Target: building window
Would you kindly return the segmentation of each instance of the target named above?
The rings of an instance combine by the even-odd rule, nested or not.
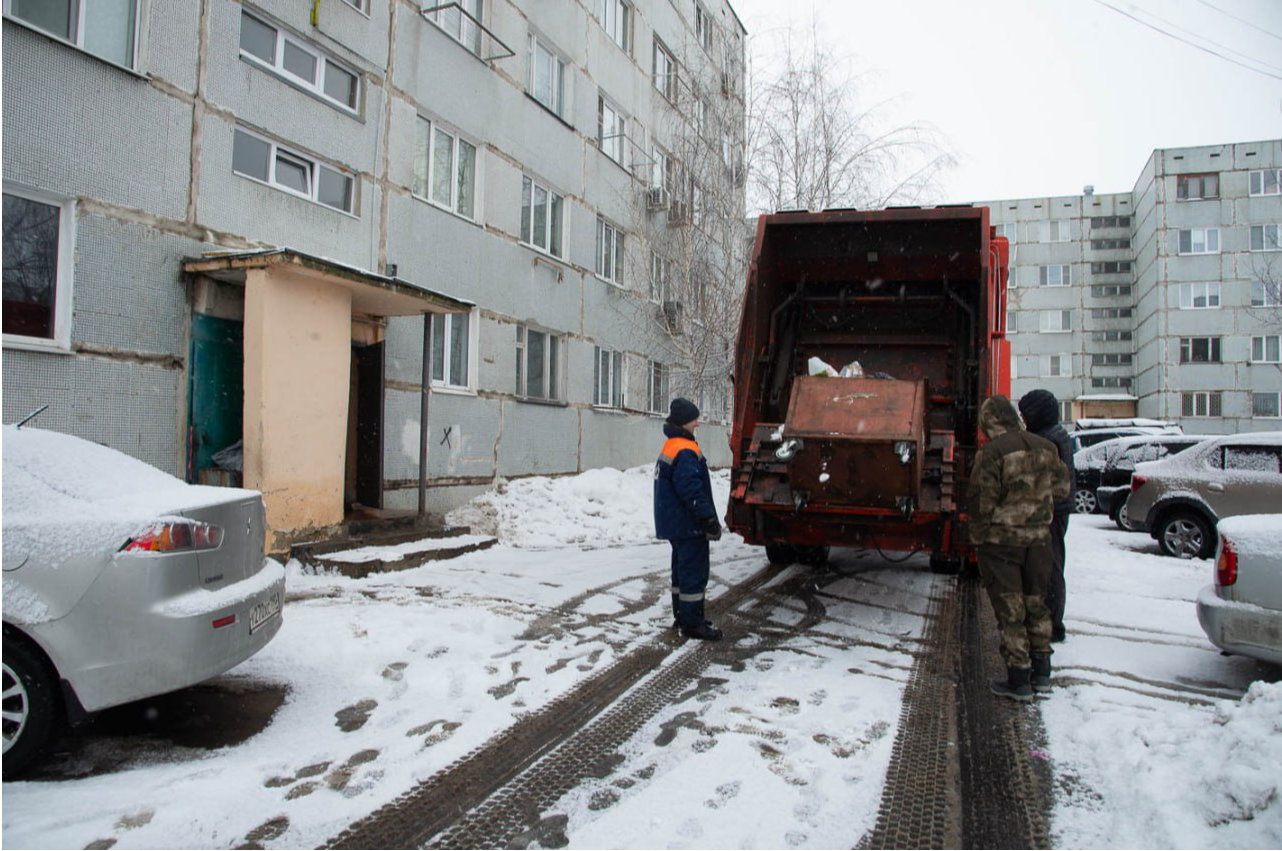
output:
[[[994,236],[1000,237],[1004,237],[1013,245],[1016,241],[1017,222],[1009,222],[1007,223],[999,223],[994,225],[995,231]]]
[[[475,146],[463,139],[420,116],[416,127],[413,194],[469,219],[474,219],[477,158]]]
[[[617,227],[602,218],[597,218],[597,253],[596,274],[603,279],[616,285],[623,286],[624,241],[624,235]]]
[[[1182,255],[1187,254],[1219,253],[1219,228],[1196,228],[1178,231],[1178,253]]]
[[[1277,418],[1282,417],[1282,394],[1274,392],[1258,393],[1252,393],[1252,416],[1259,418]]]
[[[613,41],[621,48],[626,51],[630,51],[631,37],[631,5],[623,0],[598,0],[598,17],[602,26]]]
[[[1100,262],[1091,262],[1091,274],[1108,274],[1129,273],[1132,269],[1132,265],[1131,261],[1104,261]]]
[[[652,250],[651,257],[650,300],[661,304],[671,300],[671,261],[661,256]]]
[[[1071,284],[1071,265],[1044,265],[1039,267],[1040,280],[1040,286],[1067,286]]]
[[[677,99],[677,64],[672,54],[656,37],[653,46],[653,85],[669,102],[675,103]]]
[[[367,13],[366,6],[367,0],[343,0],[349,5],[363,13]]]
[[[1178,175],[1177,180],[1177,200],[1185,200],[1212,199],[1219,197],[1219,175],[1212,173],[1200,174]]]
[[[1117,239],[1097,239],[1091,240],[1091,248],[1094,250],[1104,250],[1127,249],[1131,248],[1131,240],[1128,238],[1121,238]]]
[[[1006,313],[1006,323],[1005,332],[1008,334],[1013,334],[1018,332],[1017,323],[1018,312],[1014,310],[1008,310]]]
[[[561,356],[564,346],[560,335],[518,324],[516,351],[516,395],[523,398],[551,401],[561,401]]]
[[[1041,356],[1041,377],[1071,377],[1071,357],[1067,354],[1056,354]]]
[[[1181,394],[1181,415],[1188,417],[1222,417],[1222,394],[1218,392],[1187,392]]]
[[[318,49],[249,13],[241,11],[240,55],[300,86],[307,91],[354,114],[358,108],[361,77],[352,70],[340,64]]]
[[[1269,280],[1252,280],[1251,301],[1251,307],[1277,307],[1282,306],[1282,282]]]
[[[696,0],[695,7],[695,33],[698,41],[705,51],[711,51],[713,46],[713,23],[710,15],[703,5]]]
[[[481,50],[481,40],[482,0],[456,0],[457,4],[430,12],[429,19],[451,37],[473,53],[479,55]]]
[[[355,180],[352,175],[287,149],[274,142],[237,128],[234,137],[232,166],[234,172],[293,194],[350,214],[355,214]]]
[[[1131,285],[1095,285],[1091,287],[1091,296],[1095,298],[1099,298],[1121,296],[1130,296],[1132,291]]]
[[[466,389],[470,387],[471,314],[464,313],[434,314],[432,318],[432,384],[438,386]]]
[[[593,404],[600,407],[623,408],[625,403],[623,367],[623,356],[621,352],[608,350],[596,345],[594,349],[594,389]]]
[[[5,16],[25,24],[114,64],[133,69],[136,63],[138,31],[138,0],[93,0],[87,3],[76,0],[5,0],[3,9]]]
[[[1119,388],[1130,388],[1132,384],[1132,378],[1123,376],[1121,377],[1093,377],[1091,380],[1091,385],[1093,389]]]
[[[1071,237],[1070,230],[1070,221],[1065,219],[1046,221],[1042,223],[1042,242],[1065,242],[1070,241]]]
[[[651,156],[651,188],[663,188],[667,190],[670,198],[674,190],[673,182],[675,178],[675,172],[670,155],[657,145],[653,145]]]
[[[1094,319],[1107,319],[1130,318],[1132,315],[1132,309],[1128,307],[1126,308],[1093,308],[1090,316]]]
[[[1108,216],[1104,217],[1091,217],[1091,229],[1105,228],[1130,227],[1131,221],[1131,216]]]
[[[1254,196],[1279,194],[1279,187],[1282,183],[1282,169],[1266,169],[1268,170],[1253,171],[1249,172],[1249,195]]]
[[[647,409],[650,413],[661,414],[667,413],[670,399],[670,367],[657,361],[651,361],[648,373],[648,405]]]
[[[1221,304],[1221,282],[1197,282],[1179,284],[1180,309],[1206,309],[1219,308]]]
[[[1115,342],[1132,341],[1133,331],[1126,331],[1096,331],[1092,333],[1092,341],[1097,342]]]
[[[1282,336],[1272,335],[1274,336],[1256,336],[1251,338],[1251,361],[1258,363],[1277,363],[1282,362]]]
[[[598,145],[601,151],[617,163],[625,165],[626,120],[622,113],[601,94],[598,99]]]
[[[529,69],[528,90],[532,97],[559,117],[564,115],[565,101],[565,63],[559,55],[546,46],[532,34],[529,39]]]
[[[1250,251],[1279,251],[1279,225],[1275,224],[1251,225],[1250,234]]]
[[[1129,365],[1133,363],[1133,355],[1128,353],[1109,353],[1105,354],[1092,354],[1092,366],[1116,366]]]
[[[1221,337],[1185,337],[1180,339],[1180,346],[1179,363],[1217,363],[1221,361]]]
[[[1053,310],[1049,311],[1042,311],[1040,315],[1040,330],[1044,333],[1052,333],[1067,332],[1072,330],[1071,311],[1067,310]]]
[[[74,201],[5,185],[3,195],[3,333],[6,342],[28,343],[37,347],[70,349],[71,297],[74,257]]]
[[[564,197],[527,177],[522,177],[521,241],[551,256],[559,258],[563,257]]]

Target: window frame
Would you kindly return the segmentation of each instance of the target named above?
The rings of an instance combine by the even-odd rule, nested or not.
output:
[[[661,305],[672,300],[672,261],[655,250],[651,248],[651,270],[649,286],[649,298],[651,302]]]
[[[1039,310],[1039,333],[1069,333],[1073,332],[1072,321],[1072,311],[1065,309]],[[1059,327],[1050,327],[1049,317],[1059,313]]]
[[[1220,199],[1220,174],[1216,172],[1202,172],[1177,175],[1177,188],[1176,197],[1178,201],[1215,200]],[[1190,193],[1195,187],[1198,193],[1194,195]]]
[[[1039,356],[1040,361],[1039,366],[1040,376],[1046,378],[1072,378],[1072,362],[1071,353],[1057,353],[1055,354],[1044,354]]]
[[[1039,286],[1050,287],[1064,287],[1072,285],[1072,264],[1044,264],[1039,266]],[[1058,270],[1057,282],[1052,281],[1051,270]]]
[[[1216,336],[1179,337],[1179,364],[1214,364],[1223,363],[1222,354],[1222,337]],[[1200,349],[1204,349],[1203,357],[1198,357]]]
[[[1222,305],[1222,287],[1220,281],[1208,281],[1204,282],[1184,282],[1179,284],[1179,310],[1203,310],[1220,309]],[[1196,304],[1199,298],[1198,288],[1204,288],[1201,297],[1205,303],[1201,305]]]
[[[696,40],[706,52],[712,53],[714,41],[713,21],[709,12],[700,0],[695,0],[694,29]]]
[[[652,83],[655,89],[671,104],[675,105],[678,99],[679,71],[675,55],[656,34],[653,39],[652,58]],[[660,71],[659,64],[660,56],[664,57],[668,70],[663,75],[665,82],[660,86]]]
[[[424,16],[447,36],[477,57],[481,56],[482,38],[484,34],[483,26],[484,0],[453,0],[458,3],[458,8],[453,10],[439,9]],[[448,10],[458,15],[458,28],[454,32],[442,22],[442,17]],[[474,4],[476,10],[475,13],[463,7]],[[465,33],[469,40],[465,41]]]
[[[565,404],[565,364],[566,342],[565,335],[530,323],[518,323],[517,327],[516,352],[516,397],[523,401]],[[542,379],[546,395],[538,396],[530,393],[529,372],[529,336],[531,332],[542,335],[545,341],[543,362]]]
[[[626,408],[627,402],[626,359],[622,351],[605,348],[599,345],[594,345],[593,396],[593,407],[611,410],[622,410]],[[605,395],[601,395],[603,375],[605,376]],[[603,364],[605,369],[603,374],[602,368]]]
[[[565,247],[568,240],[567,226],[568,220],[567,211],[568,205],[564,194],[555,191],[547,184],[537,180],[528,174],[522,174],[521,205],[521,219],[519,239],[521,244],[559,261],[565,262]],[[544,227],[546,244],[540,244],[534,241],[535,215],[535,199],[537,190],[541,190],[545,193],[546,203],[545,223]],[[553,252],[553,243],[554,199],[560,202],[559,225],[556,231],[559,238]],[[526,186],[529,187],[528,205],[530,212],[528,218],[529,227],[527,232],[525,210],[527,206]]]
[[[1267,419],[1275,419],[1282,418],[1282,393],[1274,391],[1272,392],[1267,391],[1263,392],[1252,391],[1252,418]],[[1260,413],[1260,400],[1268,398],[1272,400],[1272,412]]]
[[[1223,418],[1222,392],[1217,391],[1186,391],[1181,393],[1181,416],[1196,418]],[[1212,409],[1219,409],[1218,413]]]
[[[1017,242],[1016,236],[1017,232],[1017,222],[1001,222],[993,224],[994,230],[993,237],[1005,237],[1012,246]]]
[[[526,92],[538,103],[564,121],[566,104],[568,100],[566,92],[567,69],[568,64],[560,52],[538,34],[530,32],[527,45],[527,56],[528,70],[526,84]],[[551,85],[552,93],[551,97],[552,103],[543,100],[538,94],[538,53],[540,49],[552,58],[554,78]]]
[[[1249,197],[1258,197],[1282,194],[1282,168],[1274,169],[1253,170],[1249,172]],[[1270,190],[1265,175],[1272,176],[1272,189]],[[1258,183],[1259,189],[1255,189]]]
[[[482,159],[480,146],[448,126],[432,118],[419,114],[415,123],[414,160],[411,194],[419,200],[471,222],[479,222],[479,205],[480,174]],[[438,164],[437,159],[439,134],[450,138],[450,177],[449,184],[450,198],[448,202],[442,202],[435,194]],[[460,154],[464,145],[472,148],[471,199],[471,213],[464,212],[460,207],[462,193],[460,183],[463,162]],[[418,186],[420,161],[424,169],[422,187]],[[426,149],[422,148],[424,131],[426,135]]]
[[[476,308],[466,312],[450,313],[433,313],[432,318],[432,358],[430,382],[433,392],[475,394],[477,381],[478,325],[479,312]],[[465,377],[463,385],[452,381],[454,371],[452,344],[454,335],[453,317],[465,317],[467,340],[464,352],[465,362],[463,366]],[[442,348],[443,358],[437,359],[436,350],[438,339]],[[445,334],[438,336],[437,322],[440,318]],[[438,380],[436,373],[439,366],[442,377]]]
[[[634,36],[634,24],[632,3],[627,0],[597,0],[597,16],[598,22],[611,41],[626,53],[630,55]],[[615,32],[610,29],[611,18],[615,21],[615,29],[622,32]]]
[[[1264,223],[1250,226],[1249,251],[1254,252],[1273,252],[1282,250],[1282,225],[1274,223]],[[1272,233],[1272,240],[1268,239],[1270,229]],[[1257,232],[1260,235],[1257,248]]]
[[[1195,228],[1177,229],[1177,256],[1191,256],[1219,254],[1221,250],[1219,227],[1208,227],[1204,228]],[[1194,239],[1194,234],[1201,234],[1203,250],[1195,250],[1196,246]],[[1185,234],[1189,235],[1188,240],[1189,250],[1184,250]],[[1212,241],[1216,244],[1213,249],[1208,247]]]
[[[1050,219],[1042,222],[1040,243],[1058,243],[1071,241],[1071,227],[1069,219]]]
[[[1282,306],[1282,282],[1258,280],[1251,280],[1250,307],[1255,308],[1262,307],[1266,308]]]
[[[339,213],[359,219],[359,189],[360,183],[355,174],[336,167],[316,157],[302,153],[290,146],[282,144],[273,139],[238,125],[233,125],[233,147],[232,170],[234,174],[254,182],[320,205]],[[267,180],[236,169],[234,152],[235,138],[239,134],[269,145]],[[340,208],[320,200],[321,168],[337,174],[349,181],[350,191],[350,209]],[[276,179],[277,165],[282,157],[298,166],[306,166],[309,171],[309,190],[305,193]]]
[[[3,348],[71,354],[71,328],[73,320],[76,231],[75,199],[20,184],[3,181],[3,194],[56,208],[59,213],[54,286],[54,302],[52,308],[52,332],[49,338],[12,333],[3,333],[0,342]]]
[[[647,360],[647,413],[654,415],[667,415],[671,397],[672,375],[672,367],[657,360]]]
[[[626,158],[627,150],[627,125],[629,120],[625,113],[610,99],[602,92],[598,92],[597,146],[603,155],[627,170]],[[606,135],[606,113],[608,109],[614,118],[613,133]]]
[[[1275,364],[1282,363],[1282,335],[1253,335],[1250,340],[1250,363]],[[1270,353],[1270,342],[1272,342],[1272,353]]]
[[[69,21],[69,32],[67,36],[46,29],[33,22],[12,13],[12,0],[4,0],[2,13],[4,19],[66,45],[106,63],[134,74],[143,74],[140,68],[142,48],[142,21],[147,11],[148,0],[128,0],[132,9],[132,38],[129,44],[129,61],[124,63],[89,48],[83,40],[86,29],[86,11],[92,0],[69,0],[69,12],[74,11],[74,20]]]
[[[363,75],[353,68],[334,58],[327,52],[255,11],[242,7],[241,11],[239,53],[241,59],[336,109],[355,118],[360,118],[364,92]],[[273,59],[269,62],[243,45],[246,17],[264,28],[274,30]],[[287,44],[315,59],[315,79],[309,80],[288,69],[285,62],[285,48]],[[332,97],[326,87],[326,75],[331,66],[352,78],[352,104]]]
[[[598,216],[596,228],[596,261],[594,265],[595,273],[598,278],[616,287],[624,287],[624,272],[626,235],[622,228],[602,216]]]

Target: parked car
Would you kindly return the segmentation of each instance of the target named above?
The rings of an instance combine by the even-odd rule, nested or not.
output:
[[[1202,589],[1197,602],[1198,619],[1209,640],[1225,652],[1249,656],[1282,665],[1282,514],[1262,514],[1227,518],[1219,522],[1214,583]]]
[[[74,437],[40,429],[3,427],[3,763],[6,779],[33,764],[65,722],[77,724],[96,711],[189,686],[228,670],[264,647],[281,627],[285,569],[264,557],[265,514],[262,496],[256,491],[190,485],[120,452]]]
[[[1138,463],[1157,460],[1179,453],[1209,438],[1207,435],[1146,435],[1119,439],[1098,445],[1108,447],[1098,477],[1098,483],[1095,491],[1096,501],[1100,511],[1108,514],[1121,529],[1130,530],[1128,506],[1131,476]]]
[[[1087,514],[1095,512],[1098,507],[1096,492],[1102,471],[1112,449],[1125,438],[1114,438],[1109,440],[1093,444],[1085,448],[1075,450],[1073,458],[1075,483],[1074,509],[1076,513]]]
[[[1129,522],[1151,533],[1165,554],[1182,558],[1207,558],[1216,550],[1216,522],[1227,517],[1274,512],[1282,505],[1282,431],[1223,436],[1209,439],[1173,457],[1138,464],[1133,474],[1128,505]]]
[[[1080,450],[1115,438],[1146,435],[1169,434],[1182,434],[1182,428],[1177,424],[1165,421],[1142,418],[1084,418],[1076,421],[1069,433],[1074,443],[1075,450]]]

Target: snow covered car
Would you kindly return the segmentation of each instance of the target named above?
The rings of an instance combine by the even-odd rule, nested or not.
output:
[[[1128,519],[1131,526],[1147,530],[1167,555],[1183,558],[1208,558],[1216,551],[1216,524],[1225,517],[1273,512],[1282,504],[1282,430],[1223,436],[1204,441],[1171,458],[1138,464],[1131,478],[1131,493],[1128,499]]]
[[[1228,653],[1245,655],[1282,665],[1282,513],[1228,518],[1218,523],[1218,540],[1214,584],[1202,588],[1197,601],[1198,620],[1211,642]]]
[[[99,710],[186,687],[224,672],[259,651],[280,629],[285,569],[264,557],[265,510],[257,491],[190,485],[120,452],[64,434],[32,428],[3,427],[3,762],[6,779],[35,762],[64,722],[77,723]]]
[[[1149,435],[1123,438],[1103,444],[1112,447],[1107,453],[1095,492],[1099,510],[1107,514],[1124,530],[1131,531],[1128,506],[1131,476],[1137,464],[1149,461],[1158,460],[1180,453],[1211,437],[1207,435]]]

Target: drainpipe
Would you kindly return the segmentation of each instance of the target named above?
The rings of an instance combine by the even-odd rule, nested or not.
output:
[[[418,497],[418,516],[426,516],[426,491],[428,448],[428,424],[431,372],[432,313],[424,313],[420,424],[420,451]]]

